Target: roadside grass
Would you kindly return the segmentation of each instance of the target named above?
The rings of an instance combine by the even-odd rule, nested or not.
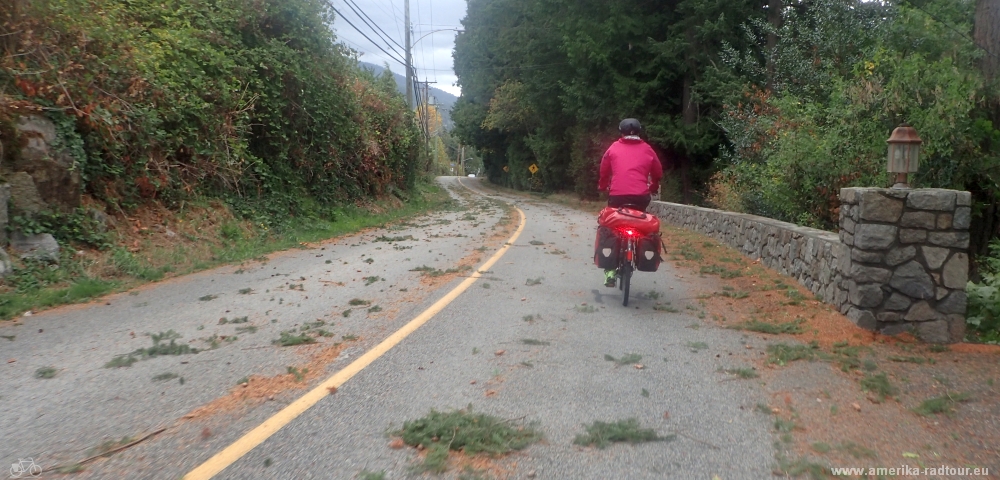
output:
[[[700,266],[699,273],[704,274],[718,275],[722,278],[727,279],[735,278],[743,276],[742,272],[738,270],[731,270],[720,265],[715,264]]]
[[[626,353],[620,358],[616,358],[609,354],[604,354],[604,360],[613,362],[620,366],[638,363],[642,359],[641,355],[634,353]]]
[[[699,351],[707,349],[708,347],[707,343],[703,342],[689,342],[685,345],[694,353],[698,353]]]
[[[443,270],[437,269],[426,265],[422,265],[409,270],[412,271],[420,272],[424,275],[431,277],[438,277],[454,273],[458,273],[472,269],[473,267],[467,265],[457,268],[450,268]]]
[[[738,368],[732,368],[721,370],[722,371],[729,374],[735,375],[739,378],[744,379],[750,379],[759,377],[759,375],[754,369],[745,367],[740,367]]]
[[[907,356],[891,355],[886,358],[890,361],[895,362],[908,363],[912,363],[921,365],[925,363],[933,364],[937,362],[932,358],[928,358],[912,356]]]
[[[152,377],[152,381],[159,382],[171,380],[175,378],[181,377],[177,374],[172,372],[164,372],[166,373],[159,374]]]
[[[24,292],[6,292],[0,293],[0,319],[9,319],[26,311],[48,308],[60,305],[86,301],[114,291],[119,287],[119,283],[114,281],[86,278],[80,278],[66,288],[44,288],[30,289]]]
[[[787,478],[796,478],[807,474],[812,480],[822,480],[828,478],[831,471],[828,467],[804,457],[793,460],[789,460],[783,456],[778,458],[778,472]]]
[[[296,367],[290,366],[286,368],[287,373],[293,375],[296,382],[301,382],[305,379],[305,375],[307,374],[309,370],[308,368],[299,369]]]
[[[26,312],[86,301],[111,293],[127,290],[146,283],[233,263],[268,260],[266,255],[378,226],[440,208],[452,201],[444,188],[430,182],[420,182],[407,196],[409,201],[402,203],[394,198],[375,202],[371,208],[356,207],[352,204],[326,211],[321,219],[314,216],[293,219],[280,228],[267,228],[248,220],[238,220],[228,206],[216,199],[202,198],[186,202],[179,210],[170,211],[158,205],[147,206],[131,215],[137,218],[148,216],[176,233],[170,238],[151,228],[134,231],[132,221],[119,221],[109,233],[113,247],[102,251],[64,244],[58,268],[13,258],[13,272],[0,286],[0,320],[7,320]],[[77,250],[85,251],[85,255],[76,255]]]
[[[199,349],[191,347],[190,345],[176,342],[177,339],[182,338],[180,334],[171,329],[167,331],[149,335],[153,343],[152,347],[140,348],[130,353],[116,356],[104,365],[105,368],[112,368],[129,367],[138,361],[161,356],[171,356],[178,355],[195,354],[199,353]],[[169,343],[164,343],[164,341],[169,341]]]
[[[873,450],[869,448],[851,441],[846,441],[836,446],[837,450],[843,451],[856,459],[874,459],[878,457],[877,453]]]
[[[671,306],[669,301],[664,304],[657,303],[653,305],[653,309],[657,311],[662,311],[670,313],[677,313],[681,311]]]
[[[404,444],[421,449],[426,449],[426,454],[422,462],[414,467],[417,472],[443,473],[448,467],[447,461],[449,451],[461,452],[467,455],[486,454],[493,457],[498,457],[514,451],[521,450],[544,437],[535,424],[517,425],[512,421],[489,415],[472,412],[471,403],[466,409],[447,412],[439,412],[433,409],[425,417],[405,422],[400,430],[390,431],[390,435],[401,438]]]
[[[727,326],[728,329],[743,330],[775,335],[780,334],[800,334],[804,332],[802,325],[806,320],[801,318],[788,322],[774,323],[761,321],[754,319],[740,324]]]
[[[297,334],[293,329],[289,331],[284,331],[280,333],[280,337],[271,343],[284,347],[315,343],[316,339],[306,333],[301,333]]]
[[[594,446],[600,449],[604,449],[612,443],[619,442],[634,444],[657,441],[670,441],[675,439],[676,435],[659,436],[652,428],[642,428],[636,418],[610,422],[596,421],[589,425],[584,425],[585,433],[576,435],[572,444],[583,446]]]
[[[887,397],[895,396],[898,390],[891,383],[888,378],[886,373],[882,373],[865,376],[860,382],[863,390],[876,394],[881,402]]]
[[[818,357],[820,352],[818,343],[812,342],[807,345],[791,345],[783,343],[768,345],[766,349],[768,356],[768,363],[780,365],[785,365],[793,361],[802,360],[808,360],[812,361]]]
[[[386,476],[386,472],[384,470],[376,472],[368,471],[367,469],[361,471],[356,478],[360,480],[385,480]]]
[[[913,409],[914,412],[922,416],[929,416],[935,414],[950,414],[953,410],[954,404],[965,402],[971,399],[971,395],[967,393],[946,393],[946,394],[924,400],[921,404]]]
[[[522,344],[536,346],[547,346],[551,343],[547,341],[543,341],[535,339],[529,339],[522,339],[521,342]]]

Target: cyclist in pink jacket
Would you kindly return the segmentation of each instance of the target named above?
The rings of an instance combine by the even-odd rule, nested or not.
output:
[[[650,146],[639,137],[642,129],[640,122],[633,118],[626,118],[618,125],[622,137],[610,146],[603,156],[600,167],[599,191],[609,191],[608,206],[619,207],[630,205],[642,210],[646,209],[651,201],[653,194],[658,192],[663,172],[659,158]],[[605,285],[615,287],[615,270],[605,270]]]
[[[603,156],[600,167],[599,191],[609,190],[608,206],[615,207],[626,205],[633,205],[644,211],[651,201],[651,194],[658,192],[663,172],[661,163],[653,149],[638,136],[642,128],[638,120],[628,117],[619,124],[621,138],[610,146]]]

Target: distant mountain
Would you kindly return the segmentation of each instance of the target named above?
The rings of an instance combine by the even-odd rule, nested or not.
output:
[[[450,115],[451,110],[457,100],[456,96],[437,88],[431,87],[430,89],[431,103],[436,105],[441,115],[444,126],[447,130],[451,130],[453,126]],[[405,95],[406,87],[406,83],[405,76],[392,72],[397,85],[399,92]],[[381,66],[365,62],[358,62],[361,67],[371,70],[377,75],[381,75],[385,68]]]

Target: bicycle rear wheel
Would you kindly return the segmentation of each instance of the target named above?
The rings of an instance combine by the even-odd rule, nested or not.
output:
[[[621,268],[621,286],[623,293],[623,306],[628,306],[630,287],[630,282],[633,270],[632,263],[630,262],[624,262]]]

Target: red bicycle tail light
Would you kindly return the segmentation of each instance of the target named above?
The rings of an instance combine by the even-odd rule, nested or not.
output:
[[[630,236],[634,236],[635,235],[635,231],[631,229],[626,229],[625,231],[626,235]]]

